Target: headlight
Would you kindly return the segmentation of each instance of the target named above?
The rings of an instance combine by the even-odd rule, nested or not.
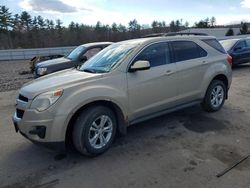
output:
[[[47,71],[47,68],[45,67],[39,67],[37,70],[37,74],[43,76],[41,75],[45,75]]]
[[[47,109],[52,105],[62,96],[63,92],[63,90],[55,90],[57,91],[48,92],[41,94],[36,97],[35,98],[32,102],[31,107],[31,109],[35,109],[41,112],[42,111],[46,110]]]

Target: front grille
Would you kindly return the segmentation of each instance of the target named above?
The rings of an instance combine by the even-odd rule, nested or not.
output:
[[[22,95],[20,93],[18,99],[25,102],[28,102],[28,98],[27,98]]]
[[[23,118],[24,110],[16,109],[16,116],[21,119]]]

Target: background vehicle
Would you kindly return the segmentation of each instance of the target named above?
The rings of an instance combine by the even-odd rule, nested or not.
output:
[[[245,38],[241,39],[234,39],[224,40],[220,41],[220,42],[224,48],[232,58],[233,60],[233,65],[236,65],[250,62],[250,38]]]
[[[48,60],[59,58],[64,57],[64,55],[59,54],[55,54],[53,55],[41,56],[37,56],[33,57],[30,61],[30,68],[32,74],[35,70],[35,67],[37,63]]]
[[[17,101],[16,111],[13,119],[16,130],[32,141],[44,144],[57,145],[65,145],[68,141],[72,141],[76,149],[83,154],[96,155],[103,153],[111,146],[117,132],[125,134],[127,126],[167,113],[200,103],[206,111],[213,112],[220,110],[225,101],[232,80],[231,58],[225,51],[215,38],[206,36],[198,36],[194,37],[186,36],[176,37],[161,37],[138,39],[115,43],[106,48],[85,63],[78,69],[65,70],[34,81],[24,86],[20,91]]]
[[[74,49],[68,56],[54,59],[41,62],[42,63],[37,63],[35,66],[34,76],[35,78],[46,75],[50,73],[73,67],[76,67],[80,65],[86,61],[100,51],[111,44],[113,44],[110,42],[99,42],[95,43],[90,43],[81,45]]]

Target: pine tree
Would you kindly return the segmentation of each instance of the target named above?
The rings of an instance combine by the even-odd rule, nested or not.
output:
[[[240,34],[243,35],[247,34],[248,32],[248,27],[247,23],[245,23],[241,22]]]
[[[3,30],[7,31],[12,25],[12,15],[9,11],[9,9],[5,6],[0,6],[0,29]]]
[[[232,28],[229,28],[226,34],[224,35],[227,36],[234,36],[234,32]]]
[[[29,13],[25,11],[24,10],[21,14],[20,18],[21,22],[22,25],[25,31],[30,31],[31,26],[32,22],[32,21],[31,17]]]

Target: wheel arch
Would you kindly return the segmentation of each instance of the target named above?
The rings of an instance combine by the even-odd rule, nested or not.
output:
[[[214,80],[219,80],[223,82],[225,84],[226,88],[226,99],[228,99],[228,91],[229,87],[228,86],[229,82],[227,76],[223,74],[219,74],[215,76],[210,82],[210,83]]]
[[[77,116],[84,110],[91,107],[96,106],[104,106],[110,108],[114,113],[117,118],[118,132],[119,133],[123,135],[124,135],[127,133],[127,129],[128,123],[127,119],[122,111],[122,110],[117,104],[112,101],[104,100],[98,100],[96,101],[90,102],[82,106],[75,111],[71,116],[68,121],[66,130],[65,135],[65,141],[66,145],[71,145],[72,143],[72,133],[75,121]]]
[[[219,80],[223,82],[224,82],[225,85],[228,90],[228,79],[224,74],[220,74],[216,76],[212,79],[212,81],[215,80]]]
[[[203,90],[201,97],[201,99],[204,99],[205,96],[209,87],[212,82],[212,81],[216,80],[220,80],[221,81],[225,84],[227,92],[226,90],[226,99],[228,99],[228,93],[230,81],[228,77],[224,74],[223,73],[219,73],[215,75],[209,78],[209,80],[207,77],[207,81],[203,82],[203,87],[202,92]]]

